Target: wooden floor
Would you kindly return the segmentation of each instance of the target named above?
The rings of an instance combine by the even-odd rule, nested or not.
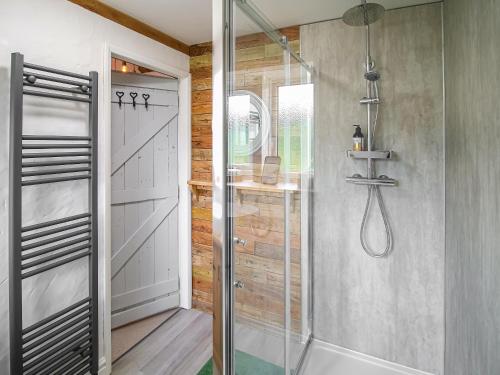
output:
[[[208,314],[195,310],[186,310],[182,309],[174,315],[145,339],[116,362],[112,369],[112,375],[195,375],[212,356],[212,317]]]
[[[144,339],[175,314],[179,311],[179,308],[175,308],[126,325],[112,330],[111,335],[112,357],[112,362],[115,362]]]

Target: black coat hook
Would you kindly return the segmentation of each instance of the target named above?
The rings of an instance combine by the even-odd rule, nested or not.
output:
[[[120,91],[116,91],[116,93],[115,93],[117,96],[119,100],[119,108],[121,108],[122,102],[122,97],[124,96],[124,92]]]
[[[145,108],[148,109],[148,99],[150,98],[150,94],[142,94],[143,99],[144,97],[145,103]]]
[[[133,103],[132,103],[133,105],[134,110],[136,106],[136,102],[135,100],[138,94],[136,93],[138,92],[130,92],[129,95],[131,96]]]

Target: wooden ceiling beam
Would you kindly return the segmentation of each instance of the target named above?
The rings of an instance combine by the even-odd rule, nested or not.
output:
[[[128,15],[101,2],[97,0],[67,0],[97,14],[101,16],[117,23],[165,45],[186,54],[189,54],[189,46],[186,44],[152,27],[135,18]]]

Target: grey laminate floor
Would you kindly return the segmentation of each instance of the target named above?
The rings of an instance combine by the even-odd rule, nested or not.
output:
[[[112,330],[111,334],[112,358],[112,362],[114,363],[118,360],[125,354],[153,332],[175,314],[179,311],[179,308],[175,308],[126,325]]]
[[[195,375],[212,355],[212,317],[208,314],[199,311],[182,309],[173,316],[114,364],[112,370],[112,375]]]

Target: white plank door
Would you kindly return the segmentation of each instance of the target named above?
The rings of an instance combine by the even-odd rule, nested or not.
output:
[[[177,136],[178,97],[177,91],[119,85],[112,85],[112,174],[111,178],[112,226],[112,258],[111,262],[112,292],[112,328],[155,314],[179,305],[178,244],[178,210]],[[122,105],[119,104],[117,92],[123,92]],[[130,93],[137,93],[135,108]],[[142,94],[149,95],[147,108]]]

